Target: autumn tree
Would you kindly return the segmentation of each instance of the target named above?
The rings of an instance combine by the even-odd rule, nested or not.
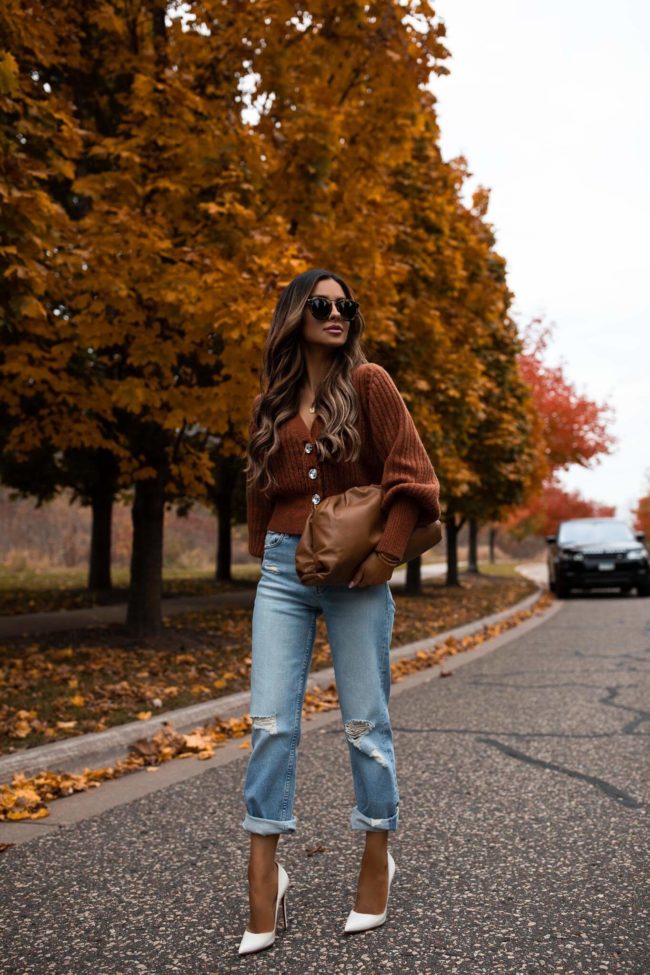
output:
[[[427,107],[421,95],[432,74],[444,72],[444,31],[428,2],[401,2],[366,3],[359,0],[319,0],[300,12],[286,1],[267,4],[268,15],[250,43],[250,71],[258,81],[254,92],[260,115],[254,127],[263,141],[269,166],[263,214],[280,214],[306,265],[324,266],[339,270],[361,292],[369,331],[365,339],[372,354],[384,343],[393,343],[400,326],[396,304],[398,283],[407,271],[391,251],[404,209],[391,177],[396,167],[410,159],[414,138],[423,126]]]
[[[45,440],[61,450],[79,447],[110,451],[119,464],[119,485],[124,491],[134,484],[134,532],[128,622],[134,633],[155,633],[159,628],[163,505],[192,497],[202,497],[214,479],[210,454],[217,437],[224,456],[240,449],[241,431],[248,418],[251,379],[257,365],[276,280],[291,260],[292,249],[279,218],[269,215],[262,229],[258,220],[265,177],[255,136],[240,120],[239,86],[250,5],[197,4],[192,22],[174,15],[175,5],[156,3],[121,9],[100,1],[62,11],[62,23],[48,24],[54,48],[64,48],[70,35],[79,39],[79,54],[57,64],[57,89],[65,92],[83,129],[83,142],[72,140],[77,152],[65,174],[67,199],[77,204],[65,291],[43,311],[44,341],[40,344],[23,333],[23,345],[14,349],[6,374],[31,377],[30,405],[14,396],[10,447],[19,454]],[[66,207],[47,206],[63,219]]]
[[[610,453],[616,441],[610,429],[615,413],[608,404],[598,403],[579,391],[566,375],[564,364],[552,366],[545,361],[552,334],[552,328],[536,318],[523,332],[523,351],[519,358],[520,375],[530,390],[535,408],[541,424],[543,477],[541,483],[531,489],[520,506],[510,513],[505,523],[509,531],[519,538],[527,533],[546,534],[555,530],[558,520],[568,517],[585,517],[597,512],[613,512],[612,507],[584,499],[562,489],[557,474],[575,464],[589,469],[603,456]],[[585,514],[570,513],[583,510]]]
[[[519,360],[520,374],[531,390],[536,410],[542,419],[546,461],[552,471],[565,470],[574,463],[587,468],[598,458],[611,452],[616,440],[609,429],[614,419],[614,410],[607,404],[600,404],[579,392],[566,376],[563,365],[550,366],[545,360],[553,329],[539,319],[535,319],[525,328],[523,336],[524,349]]]
[[[593,500],[584,498],[578,491],[568,491],[555,481],[545,483],[543,490],[535,494],[528,505],[515,509],[502,523],[503,529],[518,540],[533,535],[543,536],[556,533],[558,525],[561,521],[575,518],[596,517],[613,517],[615,513],[615,506],[609,506]]]
[[[505,282],[505,261],[494,251],[494,236],[486,219],[488,194],[479,190],[468,208],[461,198],[468,173],[463,159],[446,162],[441,157],[433,102],[427,120],[408,162],[395,170],[395,185],[408,210],[395,243],[396,258],[409,270],[400,286],[398,334],[394,346],[385,353],[387,367],[397,376],[440,478],[447,537],[449,585],[458,582],[457,535],[467,517],[489,518],[492,512],[513,503],[522,490],[522,481],[532,475],[534,453],[534,421],[527,391],[518,376],[515,364],[520,342],[507,313],[511,297]],[[419,589],[419,566],[409,566],[410,588]]]

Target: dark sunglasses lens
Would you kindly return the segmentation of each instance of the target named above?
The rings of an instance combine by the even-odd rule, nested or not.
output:
[[[351,321],[355,316],[359,306],[356,301],[349,299],[344,299],[337,301],[337,308],[341,316],[344,320]]]
[[[331,309],[331,302],[323,298],[316,297],[309,299],[308,303],[311,313],[315,319],[320,321],[325,320],[329,317]]]

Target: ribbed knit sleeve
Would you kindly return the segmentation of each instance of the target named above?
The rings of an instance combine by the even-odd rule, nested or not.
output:
[[[401,559],[405,551],[410,536],[417,523],[424,524],[437,519],[440,514],[438,480],[411,416],[391,376],[379,364],[371,364],[368,388],[368,412],[373,443],[383,464],[382,486],[384,494],[382,509],[387,516],[384,531],[377,545],[377,550]]]
[[[264,541],[267,528],[275,503],[265,495],[257,484],[253,488],[247,480],[246,489],[248,536],[248,550],[252,556],[262,558],[264,551]],[[249,440],[255,432],[255,421],[251,419],[249,427]]]

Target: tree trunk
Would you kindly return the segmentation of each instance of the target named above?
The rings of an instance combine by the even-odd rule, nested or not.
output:
[[[447,553],[447,563],[446,586],[460,586],[458,570],[458,551],[457,546],[459,526],[456,526],[455,515],[448,512],[445,522]]]
[[[495,549],[497,533],[497,529],[498,528],[491,526],[489,530],[489,560],[490,564],[495,564]]]
[[[215,458],[214,466],[216,486],[212,489],[211,496],[218,515],[218,529],[215,576],[215,581],[232,581],[232,522],[234,495],[242,469],[242,460],[238,457],[219,457]]]
[[[478,536],[479,526],[476,518],[471,517],[468,522],[468,564],[467,571],[470,573],[479,574],[478,557]]]
[[[421,574],[421,557],[419,556],[406,563],[405,594],[412,595],[419,595],[422,593]]]
[[[218,524],[216,562],[215,581],[232,581],[232,576],[231,572],[232,552],[231,519],[232,507],[230,491],[219,491],[216,496]]]
[[[132,511],[133,535],[129,594],[127,610],[127,629],[131,635],[141,637],[158,635],[162,630],[162,614],[161,609],[164,506],[164,489],[161,474],[155,478],[136,482],[135,495]]]
[[[93,493],[91,499],[92,520],[90,553],[88,577],[88,589],[98,592],[106,592],[112,588],[111,573],[111,552],[112,512],[114,497],[112,484],[107,488],[98,487]]]

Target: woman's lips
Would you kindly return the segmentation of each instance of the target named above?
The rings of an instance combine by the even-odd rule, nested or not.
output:
[[[338,325],[333,325],[325,328],[326,331],[331,331],[342,332],[342,326]]]

